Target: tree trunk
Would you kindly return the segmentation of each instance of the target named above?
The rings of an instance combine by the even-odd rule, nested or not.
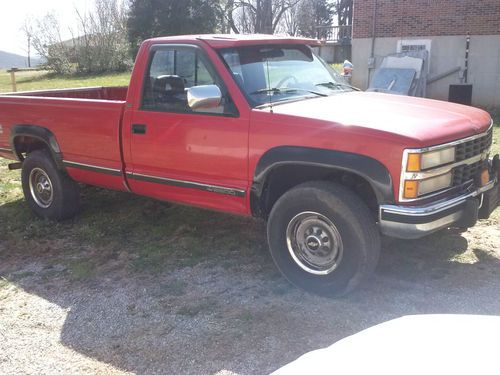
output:
[[[272,25],[273,17],[272,0],[256,0],[256,11],[255,32],[260,33],[273,34],[273,27]]]
[[[28,68],[31,68],[31,37],[32,36],[28,35],[27,56]]]
[[[272,22],[273,18],[272,0],[263,0],[263,12],[262,16],[263,32],[267,34],[272,34],[273,32]]]

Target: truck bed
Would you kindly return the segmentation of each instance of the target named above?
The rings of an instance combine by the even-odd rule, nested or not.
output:
[[[65,161],[104,168],[118,171],[122,171],[122,162],[120,146],[120,126],[127,93],[127,87],[91,87],[83,88],[12,93],[0,95],[0,156],[14,158],[12,151],[13,146],[10,141],[11,127],[18,125],[33,125],[45,128],[54,134]],[[103,185],[103,181],[99,174],[68,167],[68,173],[79,181],[91,184]],[[123,188],[121,176],[112,176],[104,182],[105,187]]]
[[[95,100],[125,101],[126,99],[128,89],[127,85],[122,87],[88,87],[80,88],[60,89],[48,90],[30,91],[14,93],[0,94],[0,96],[32,96],[36,97],[59,98],[84,99]]]

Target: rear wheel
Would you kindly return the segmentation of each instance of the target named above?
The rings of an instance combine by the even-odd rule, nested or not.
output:
[[[380,236],[373,216],[368,208],[358,196],[341,185],[321,181],[302,184],[285,193],[276,203],[271,212],[268,223],[268,238],[271,254],[277,266],[287,279],[300,288],[315,294],[330,296],[340,296],[352,290],[371,274],[376,267],[380,250]]]
[[[69,218],[75,215],[79,209],[79,189],[77,184],[72,180],[62,171],[58,169],[48,150],[37,150],[28,154],[23,163],[22,172],[22,185],[25,198],[29,206],[36,215],[45,218],[53,220],[61,220]]]

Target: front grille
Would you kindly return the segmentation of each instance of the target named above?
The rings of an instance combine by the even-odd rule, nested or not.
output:
[[[477,181],[479,178],[481,171],[488,167],[488,164],[486,160],[482,160],[469,165],[461,165],[453,169],[453,186],[460,186],[472,180]]]
[[[456,145],[456,161],[462,161],[483,153],[491,147],[493,134],[493,129],[491,128],[484,136]]]
[[[456,162],[458,162],[466,160],[482,154],[488,151],[492,144],[493,134],[493,128],[490,128],[488,132],[481,137],[458,144],[455,149],[456,151]],[[481,171],[488,167],[488,164],[486,160],[481,160],[468,165],[462,165],[458,166],[453,169],[453,186],[460,186],[470,181],[474,181],[476,184],[479,180]]]

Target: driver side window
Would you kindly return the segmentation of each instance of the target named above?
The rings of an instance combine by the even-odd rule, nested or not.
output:
[[[180,48],[176,49],[159,49],[154,51],[150,59],[150,64],[144,83],[142,105],[143,110],[167,112],[198,113],[228,114],[232,116],[235,112],[235,108],[225,88],[212,69],[211,70],[199,51],[194,48]],[[223,95],[222,101],[218,107],[212,109],[192,110],[187,104],[187,89],[204,85],[217,85]]]

